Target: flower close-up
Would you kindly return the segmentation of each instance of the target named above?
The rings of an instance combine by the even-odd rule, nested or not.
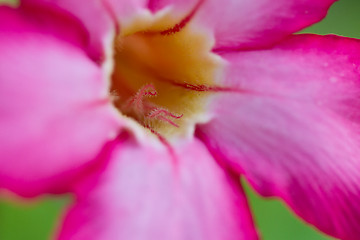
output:
[[[245,179],[254,190],[263,197],[276,197],[282,199],[298,217],[327,235],[344,240],[360,240],[360,148],[359,144],[360,116],[360,40],[332,35],[294,34],[323,19],[335,0],[139,0],[21,0],[17,6],[0,5],[0,188],[27,199],[48,194],[56,195],[71,194],[74,200],[63,215],[54,238],[64,240],[250,240],[263,239],[254,221],[240,178]]]

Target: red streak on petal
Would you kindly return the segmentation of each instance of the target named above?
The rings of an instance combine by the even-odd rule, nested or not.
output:
[[[195,6],[193,10],[184,18],[181,21],[171,28],[168,29],[160,32],[161,35],[169,35],[174,34],[181,31],[193,17],[201,5],[203,4],[204,0],[199,0],[197,4]]]
[[[185,83],[181,83],[167,80],[167,81],[176,86],[184,88],[189,90],[201,92],[234,92],[245,93],[249,93],[249,92],[245,90],[228,87],[219,86],[215,85],[193,84]]]
[[[102,0],[101,3],[103,6],[105,10],[109,15],[113,22],[115,28],[115,32],[117,36],[120,32],[120,26],[118,20],[116,16],[116,14],[113,10],[113,9],[110,4],[107,0]]]
[[[171,158],[174,164],[175,167],[178,161],[177,157],[174,150],[171,145],[166,139],[165,137],[164,137],[159,133],[149,126],[147,125],[143,126],[151,131],[151,133],[152,133],[157,136],[160,141],[168,150],[171,156]]]

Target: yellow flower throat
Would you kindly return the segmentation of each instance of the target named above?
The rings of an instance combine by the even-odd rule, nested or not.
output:
[[[189,16],[181,21],[171,18],[170,11],[164,11],[155,15],[149,13],[136,17],[129,23],[121,26],[121,33],[114,39],[114,46],[115,52],[114,57],[115,67],[112,77],[111,90],[116,108],[124,115],[133,119],[154,133],[167,137],[177,135],[184,135],[193,129],[196,123],[203,120],[206,108],[210,88],[215,85],[222,72],[223,63],[220,57],[211,52],[214,41],[210,33],[197,29],[189,21]]]

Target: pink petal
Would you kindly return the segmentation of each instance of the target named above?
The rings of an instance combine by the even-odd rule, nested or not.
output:
[[[22,6],[40,6],[44,8],[55,9],[62,9],[78,18],[84,25],[88,31],[90,38],[88,49],[89,55],[94,59],[101,62],[105,57],[105,53],[107,45],[111,46],[113,34],[121,24],[128,21],[137,14],[146,9],[147,0],[75,0],[22,0]]]
[[[60,39],[80,48],[84,48],[88,43],[88,36],[85,29],[77,19],[67,13],[58,11],[55,9],[45,8],[37,6],[24,6],[15,10],[9,7],[1,6],[0,9],[1,13],[0,18],[0,27],[2,32],[6,34],[11,32],[34,31],[44,34],[49,34],[56,38]]]
[[[94,59],[98,61],[103,60],[105,53],[105,44],[109,42],[109,38],[111,37],[114,30],[114,26],[111,18],[109,14],[104,5],[102,0],[21,0],[22,7],[38,7],[50,9],[57,9],[57,11],[64,11],[71,14],[77,18],[86,28],[88,32],[90,39],[87,48],[89,55]]]
[[[230,63],[226,84],[238,89],[238,93],[228,93],[221,96],[215,106],[216,118],[208,124],[199,127],[197,134],[206,144],[215,157],[222,160],[236,171],[245,175],[258,192],[265,196],[278,196],[284,199],[294,210],[300,216],[326,233],[343,240],[354,240],[360,237],[360,173],[359,122],[360,86],[359,79],[360,41],[332,36],[323,37],[308,35],[299,35],[289,39],[280,46],[268,50],[228,53],[223,55]]]
[[[35,21],[19,11],[0,7],[0,53],[0,187],[7,188],[20,194],[29,196],[65,185],[65,179],[70,178],[69,174],[95,158],[109,138],[118,129],[119,124],[111,107],[106,101],[107,87],[101,69],[90,60],[83,51],[67,41],[69,36],[60,37],[64,27],[59,24],[59,32],[56,32],[55,23],[62,22],[54,15],[46,20],[46,26],[52,26],[53,35],[39,22],[38,26],[34,25]]]
[[[194,21],[215,31],[216,43],[215,49],[233,49],[256,48],[268,46],[289,35],[321,20],[326,14],[329,7],[335,0],[275,0],[235,0],[231,1],[211,0],[151,0],[149,4],[150,9],[155,11],[171,5],[179,12],[188,13],[193,9],[198,2],[203,2],[194,17]]]
[[[149,146],[140,148],[136,143],[129,140],[113,151],[109,164],[104,168],[103,172],[95,174],[79,187],[79,198],[75,206],[69,211],[60,235],[60,239],[85,240],[100,239],[113,240],[117,239],[136,240],[156,240],[160,239],[183,240],[202,239],[217,240],[244,239],[249,240],[258,239],[253,224],[246,200],[238,180],[229,176],[216,164],[203,145],[197,142],[190,144],[178,144],[178,148],[172,153],[158,146]]]
[[[132,1],[126,0],[104,0],[104,2],[108,4],[107,5],[114,15],[114,16],[120,23],[120,25],[129,20],[129,18],[133,17],[137,14],[139,13],[147,7],[148,0],[130,0]]]

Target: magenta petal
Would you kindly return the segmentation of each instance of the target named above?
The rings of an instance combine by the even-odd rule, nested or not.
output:
[[[7,188],[20,194],[28,196],[52,189],[58,184],[63,185],[69,172],[79,168],[96,157],[104,144],[117,129],[119,124],[110,105],[106,101],[107,86],[100,68],[88,58],[83,51],[67,41],[69,36],[62,38],[57,34],[50,34],[39,26],[32,25],[21,12],[1,7],[0,15],[0,118],[0,187]],[[56,16],[47,20],[47,25],[51,25]],[[9,29],[8,24],[14,26]]]
[[[149,7],[154,11],[173,5],[175,10],[189,13],[198,2],[203,2],[197,12],[193,20],[201,25],[208,26],[210,29],[215,31],[216,43],[215,49],[235,49],[256,48],[268,46],[287,36],[321,20],[326,15],[328,8],[337,0],[238,0],[228,1],[216,0],[150,0]]]
[[[109,38],[114,30],[114,25],[112,21],[111,17],[105,7],[104,8],[103,0],[21,0],[23,7],[33,6],[51,9],[56,9],[64,11],[73,15],[85,26],[90,38],[87,48],[89,54],[93,59],[98,60],[102,60],[105,54],[104,44]]]
[[[127,21],[142,10],[146,9],[146,4],[149,0],[50,0],[22,0],[23,6],[40,6],[46,8],[55,8],[63,10],[78,18],[84,25],[89,33],[90,39],[88,50],[90,56],[97,61],[102,61],[105,55],[105,44],[111,45],[113,34],[121,24]]]
[[[4,6],[0,6],[0,30],[4,36],[4,34],[10,34],[16,32],[20,35],[20,32],[35,32],[54,37],[80,48],[85,48],[88,43],[88,35],[80,22],[75,18],[73,16],[61,11],[57,11],[57,9],[45,8],[37,6],[25,6],[15,9]]]
[[[113,240],[117,239],[136,240],[156,240],[160,239],[183,240],[201,239],[218,240],[242,239],[247,240],[256,240],[257,236],[248,207],[247,202],[237,178],[233,179],[224,172],[215,162],[201,143],[196,142],[179,146],[172,155],[167,150],[158,146],[141,147],[129,141],[114,149],[110,162],[102,172],[89,178],[87,182],[79,186],[80,190],[78,201],[68,214],[60,235],[60,240],[91,240],[100,239]]]
[[[292,37],[282,45],[272,49],[262,51],[230,53],[222,55],[231,63],[226,84],[245,91],[241,93],[228,93],[219,98],[215,108],[217,117],[208,124],[199,127],[197,133],[216,157],[222,160],[236,171],[245,175],[258,192],[265,196],[278,196],[284,199],[294,210],[300,216],[323,231],[337,238],[348,240],[360,239],[360,157],[359,139],[360,69],[360,41],[332,36],[325,37],[306,35]]]

